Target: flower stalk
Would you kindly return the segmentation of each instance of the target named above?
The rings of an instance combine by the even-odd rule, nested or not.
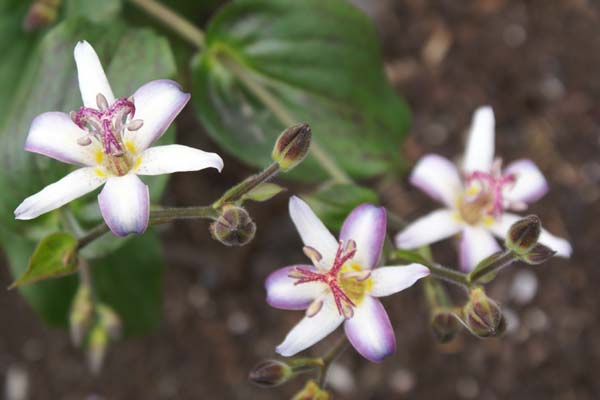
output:
[[[338,341],[324,356],[320,358],[320,367],[318,381],[319,387],[323,388],[324,386],[328,370],[335,360],[345,351],[348,346],[348,342],[346,337],[344,334]]]
[[[431,276],[468,288],[470,285],[467,275],[459,271],[445,267],[436,263],[427,261],[423,258],[418,261],[430,270]],[[403,257],[404,251],[400,250],[391,253],[388,262],[398,261],[403,261],[407,260]]]

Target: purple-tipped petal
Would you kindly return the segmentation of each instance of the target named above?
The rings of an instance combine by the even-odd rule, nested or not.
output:
[[[79,86],[84,106],[87,107],[97,109],[97,103],[96,98],[99,93],[103,95],[107,99],[109,104],[112,104],[115,100],[114,96],[101,63],[93,47],[86,41],[79,41],[74,50],[74,56],[77,66]]]
[[[495,139],[495,122],[493,110],[490,106],[485,106],[477,109],[473,116],[466,148],[463,161],[463,172],[467,175],[475,171],[490,172],[494,161]]]
[[[338,242],[325,226],[305,202],[296,196],[292,196],[289,201],[289,210],[291,218],[295,225],[298,232],[301,237],[304,244],[313,248],[319,251],[323,257],[322,266],[325,268],[330,268],[334,260],[338,246]]]
[[[132,142],[135,148],[135,152],[140,154],[149,147],[162,136],[171,123],[184,107],[190,99],[190,94],[183,92],[181,88],[176,82],[169,80],[157,80],[148,83],[142,86],[133,94],[136,111],[133,119],[142,119],[143,125],[139,130],[126,132],[126,139]]]
[[[289,272],[298,267],[312,271],[316,271],[314,267],[309,265],[297,265],[281,268],[271,273],[267,278],[265,282],[265,288],[267,292],[267,303],[273,307],[281,309],[294,310],[299,310],[306,309],[316,297],[323,293],[326,288],[321,282],[308,282],[296,285],[297,279],[293,279],[288,276]]]
[[[46,112],[36,117],[32,122],[25,145],[25,150],[47,156],[66,163],[85,166],[97,165],[96,156],[98,151],[102,151],[95,142],[87,146],[82,146],[78,144],[77,140],[87,134],[73,123],[67,114],[60,112]]]
[[[401,291],[411,286],[420,279],[429,275],[431,270],[420,264],[414,263],[406,266],[389,266],[373,269],[371,276],[373,284],[370,295],[376,297],[381,297],[390,295]]]
[[[421,158],[413,170],[410,177],[410,183],[419,188],[434,199],[450,207],[454,207],[463,189],[463,186],[457,169],[453,163],[440,155],[430,154]]]
[[[95,168],[89,167],[84,167],[76,170],[67,175],[60,180],[46,187],[39,192],[25,199],[18,207],[15,211],[15,218],[22,220],[29,220],[60,207],[67,203],[92,191],[102,185],[106,179],[97,174]]]
[[[572,255],[572,246],[568,241],[552,234],[545,229],[542,229],[538,242],[545,245],[557,252],[556,255],[561,257],[568,258]],[[493,233],[495,235],[503,241],[508,231],[513,224],[524,217],[510,213],[504,213],[501,220],[498,221],[489,228]]]
[[[369,269],[377,266],[381,253],[386,233],[386,212],[385,208],[375,206],[371,204],[362,204],[355,208],[348,216],[344,222],[340,234],[340,240],[346,242],[353,239],[356,243],[356,252],[352,261],[356,262],[365,269]]]
[[[344,321],[344,317],[339,314],[331,296],[326,296],[321,310],[311,317],[304,317],[288,334],[282,343],[276,348],[276,352],[286,357],[294,355],[318,342],[332,332]]]
[[[461,222],[455,217],[453,210],[445,209],[441,209],[432,212],[425,216],[418,219],[395,236],[395,243],[398,248],[405,249],[411,249],[430,244],[446,238],[450,237],[459,232],[462,226]]]
[[[141,234],[146,230],[149,218],[149,194],[148,187],[135,175],[129,174],[119,177],[112,177],[108,179],[105,186],[98,197],[100,210],[106,223],[112,232],[118,236],[125,236],[132,233]]]
[[[136,174],[145,175],[154,175],[167,174],[176,172],[195,171],[201,170],[207,168],[215,168],[220,172],[223,167],[223,161],[219,155],[190,147],[181,145],[174,144],[172,145],[160,146],[146,149],[142,154],[139,167],[135,171]]]
[[[460,245],[460,267],[465,272],[469,272],[473,270],[477,264],[485,258],[500,250],[500,246],[489,231],[481,227],[467,225],[463,229]]]
[[[508,188],[504,194],[505,198],[512,202],[518,202],[533,203],[545,195],[548,190],[548,184],[544,176],[534,162],[526,159],[522,159],[513,162],[508,165],[504,172],[505,175],[510,174],[515,174],[516,180],[514,186]]]
[[[344,326],[346,335],[353,346],[362,356],[373,362],[381,362],[386,357],[396,352],[396,342],[394,332],[388,316],[383,306],[379,300],[370,296],[366,296],[360,305],[354,309],[354,313],[353,317],[345,322]]]

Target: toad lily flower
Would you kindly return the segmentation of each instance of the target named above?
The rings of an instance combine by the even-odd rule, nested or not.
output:
[[[423,157],[417,164],[410,177],[410,182],[447,207],[436,211],[417,220],[398,234],[394,240],[399,248],[408,249],[420,247],[449,237],[461,232],[460,253],[460,265],[463,270],[470,271],[483,259],[501,249],[492,235],[504,239],[511,225],[519,219],[518,215],[506,211],[510,209],[518,211],[524,210],[531,203],[542,197],[548,190],[547,182],[537,166],[530,160],[517,160],[501,170],[501,160],[494,160],[494,116],[491,107],[481,107],[475,112],[462,165],[462,179],[453,163],[443,157],[431,154]],[[538,241],[555,250],[559,256],[569,257],[572,250],[568,242],[543,230]]]
[[[376,268],[380,257],[386,232],[386,209],[369,204],[364,204],[354,209],[345,221],[341,230],[339,243],[304,201],[292,196],[289,203],[290,215],[305,245],[304,252],[311,260],[314,265],[293,265],[275,271],[266,279],[267,301],[273,307],[291,310],[306,310],[306,315],[292,330],[277,348],[277,352],[284,356],[291,356],[311,346],[325,337],[343,323],[347,337],[359,353],[373,362],[380,362],[385,357],[395,352],[396,345],[394,332],[387,314],[378,298],[396,293],[409,287],[421,278],[430,274],[427,267],[417,264]]]
[[[222,170],[223,162],[219,155],[180,145],[171,145],[148,148],[159,139],[190,98],[175,82],[168,80],[152,81],[142,86],[129,98],[115,98],[96,53],[89,43],[82,41],[75,46],[74,55],[77,67],[79,84],[84,106],[69,115],[59,112],[46,112],[33,119],[25,145],[26,150],[82,167],[24,200],[15,211],[16,219],[28,220],[55,209],[105,184],[98,198],[100,210],[106,223],[114,234],[122,236],[132,233],[143,233],[147,227],[149,219],[149,189],[136,175],[156,175],[184,171],[194,171],[210,167]]]

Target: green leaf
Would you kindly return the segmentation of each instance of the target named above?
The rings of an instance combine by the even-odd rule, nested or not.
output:
[[[160,242],[157,235],[152,229],[141,236],[135,236],[123,247],[106,257],[92,261],[91,266],[95,288],[99,299],[113,308],[123,321],[125,334],[140,334],[148,331],[155,327],[160,320],[161,313],[163,257]]]
[[[122,0],[104,0],[100,1],[96,0],[66,0],[64,6],[66,18],[79,17],[85,17],[91,21],[96,22],[101,22],[110,20],[116,17],[121,12],[122,6]]]
[[[363,203],[378,203],[378,198],[376,193],[371,189],[351,184],[333,184],[328,185],[313,193],[305,197],[305,199],[313,210],[316,213],[326,226],[333,230],[339,230],[348,214],[357,206]]]
[[[14,288],[19,287],[37,282],[41,280],[67,275],[73,273],[77,268],[77,258],[76,254],[77,240],[73,235],[62,232],[57,232],[47,236],[38,244],[31,257],[26,271],[9,287]]]
[[[227,4],[210,23],[206,32],[206,49],[193,62],[193,85],[196,110],[211,136],[225,149],[247,163],[257,167],[267,166],[273,145],[280,131],[294,123],[309,122],[313,129],[313,141],[353,177],[369,177],[387,171],[399,162],[399,149],[408,126],[409,115],[406,105],[395,94],[385,78],[376,30],[369,19],[345,0],[241,0]],[[310,157],[290,175],[309,181],[323,180],[325,174],[314,158]]]
[[[267,182],[258,186],[242,196],[242,200],[250,200],[258,202],[263,202],[268,200],[272,198],[278,194],[286,190],[286,189],[276,184]]]

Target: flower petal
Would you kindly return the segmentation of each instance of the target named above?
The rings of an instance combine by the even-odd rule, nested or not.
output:
[[[457,169],[453,163],[440,155],[430,154],[421,158],[413,170],[410,177],[410,182],[436,200],[441,202],[447,206],[452,207],[456,204],[457,200],[463,189],[463,186]]]
[[[545,229],[542,229],[538,242],[545,245],[557,252],[557,256],[568,258],[572,253],[572,246],[568,241],[559,237],[553,235]],[[523,217],[521,216],[510,213],[504,213],[501,220],[489,228],[498,238],[504,240],[508,231],[513,224]]]
[[[97,103],[96,98],[99,93],[105,96],[109,104],[113,103],[115,99],[103,68],[99,59],[93,47],[86,41],[79,41],[74,50],[74,56],[77,66],[79,86],[84,106],[87,107],[97,109]]]
[[[548,190],[548,184],[544,176],[534,162],[526,159],[522,159],[510,163],[505,170],[503,174],[516,174],[516,180],[515,185],[508,189],[504,195],[507,200],[514,202],[518,202],[533,203],[545,195]]]
[[[455,218],[453,210],[445,209],[440,209],[416,220],[402,231],[396,235],[395,242],[397,247],[403,249],[411,249],[436,242],[449,237],[459,232],[462,226],[460,222]]]
[[[223,167],[223,161],[219,155],[190,147],[181,145],[174,144],[149,148],[142,153],[139,166],[135,171],[136,174],[145,175],[157,175],[177,172],[196,171],[207,168],[215,168],[220,172]]]
[[[490,172],[491,170],[494,157],[495,142],[495,122],[493,110],[490,106],[485,106],[477,109],[473,116],[465,153],[463,161],[463,173],[469,174],[475,171]]]
[[[96,153],[101,150],[95,141],[91,144],[87,146],[81,146],[76,141],[87,133],[75,125],[67,114],[60,112],[46,112],[36,117],[32,122],[25,145],[25,150],[47,156],[66,163],[89,166],[96,165]]]
[[[385,208],[375,206],[371,204],[363,204],[356,207],[348,216],[344,222],[340,232],[340,240],[346,242],[351,239],[356,242],[356,253],[353,259],[365,269],[369,269],[377,266],[381,253],[386,233],[386,212]]]
[[[105,179],[99,176],[92,167],[86,167],[75,170],[58,181],[46,187],[39,192],[25,199],[17,208],[14,212],[16,219],[25,220],[29,220],[35,218],[40,215],[58,208],[69,202],[94,190],[104,183]]]
[[[321,309],[318,313],[311,317],[304,317],[288,334],[282,343],[276,348],[276,352],[284,356],[292,356],[318,342],[332,332],[344,321],[344,317],[339,314],[334,304],[332,296],[327,296]]]
[[[411,286],[420,279],[429,275],[430,271],[426,266],[415,263],[404,266],[389,266],[373,269],[371,276],[373,284],[370,296],[380,297],[387,296],[401,291]]]
[[[190,98],[190,94],[184,93],[176,82],[169,80],[154,80],[142,86],[133,94],[136,111],[133,119],[142,119],[143,125],[138,131],[126,131],[126,139],[132,142],[138,154],[144,151],[160,138],[175,118],[188,102]]]
[[[330,268],[335,258],[335,255],[338,247],[338,243],[335,238],[324,225],[305,202],[296,196],[292,196],[289,201],[289,210],[291,218],[295,225],[297,230],[301,237],[304,244],[313,248],[319,251],[323,257],[322,267],[326,268]]]
[[[463,229],[460,245],[460,263],[461,269],[465,272],[469,272],[474,269],[480,261],[501,249],[494,237],[485,229],[481,227],[466,225]]]
[[[370,296],[366,296],[361,304],[354,309],[354,313],[353,317],[345,322],[344,326],[346,335],[353,346],[362,356],[373,362],[381,362],[386,357],[396,352],[396,344],[395,335],[388,316],[383,306],[379,300]]]
[[[297,267],[315,271],[315,267],[308,265],[296,265],[279,269],[271,273],[267,278],[265,282],[265,286],[267,293],[267,303],[273,307],[281,309],[296,310],[306,309],[314,299],[318,297],[324,290],[323,284],[318,282],[308,282],[296,285],[297,280],[293,279],[288,276],[289,272]]]
[[[125,236],[131,233],[141,234],[146,230],[149,218],[149,195],[148,188],[135,174],[129,174],[119,177],[110,177],[98,197],[99,204],[102,215],[106,223],[112,232],[118,236]]]

